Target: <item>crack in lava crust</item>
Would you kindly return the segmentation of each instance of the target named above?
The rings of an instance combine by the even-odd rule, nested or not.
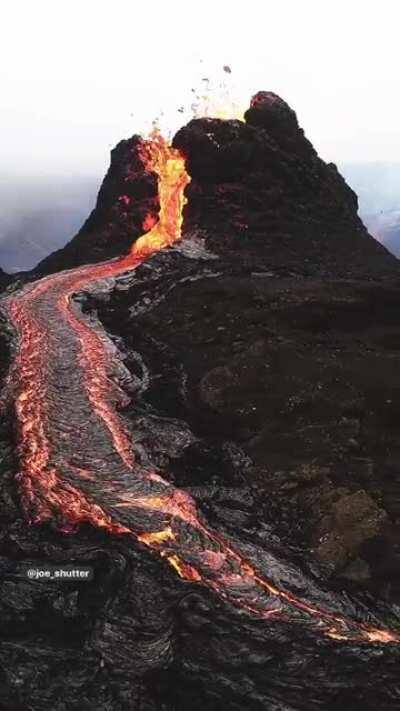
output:
[[[18,476],[23,506],[31,522],[55,520],[63,531],[70,532],[85,521],[114,533],[130,534],[165,558],[183,579],[204,583],[230,603],[262,618],[288,619],[310,625],[330,638],[342,641],[398,643],[400,639],[396,632],[383,628],[373,628],[320,608],[275,585],[249,563],[225,537],[208,527],[199,514],[194,501],[188,494],[172,486],[158,474],[144,469],[136,463],[128,426],[118,412],[118,407],[128,399],[120,383],[128,376],[116,350],[97,321],[82,313],[73,298],[74,294],[101,280],[113,278],[135,268],[154,252],[180,238],[185,187],[189,181],[183,157],[158,135],[144,143],[143,160],[148,170],[156,171],[159,178],[160,213],[158,221],[149,232],[137,241],[131,253],[121,258],[95,265],[88,265],[46,277],[3,299],[3,307],[17,331],[19,348],[10,372],[19,429],[19,450],[21,472]]]

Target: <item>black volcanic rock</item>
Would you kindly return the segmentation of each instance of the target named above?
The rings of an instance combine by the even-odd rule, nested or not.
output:
[[[253,99],[243,122],[207,118],[193,120],[176,134],[173,143],[186,155],[188,171],[192,179],[186,190],[188,202],[184,212],[184,234],[196,232],[204,236],[206,245],[217,254],[232,254],[249,263],[260,264],[298,273],[343,276],[362,276],[393,275],[398,273],[398,261],[370,236],[357,214],[357,198],[333,165],[322,161],[298,124],[295,112],[278,96],[270,92],[259,92]],[[140,137],[120,142],[111,155],[111,165],[100,190],[96,207],[80,231],[66,247],[49,256],[38,265],[36,272],[42,274],[88,262],[98,261],[116,256],[128,250],[141,233],[144,218],[148,212],[157,213],[158,205],[156,175],[145,174],[139,154]]]
[[[0,289],[7,283],[8,279],[8,275],[1,269],[0,270]]]
[[[36,267],[35,272],[39,274],[49,273],[91,262],[96,262],[118,256],[129,250],[135,239],[143,233],[142,224],[147,214],[152,212],[156,214],[158,209],[157,180],[155,176],[144,171],[139,151],[142,140],[139,136],[134,136],[128,140],[123,140],[112,150],[110,166],[99,191],[96,206],[78,233],[66,246],[47,257]]]
[[[117,289],[109,302],[91,304],[99,313],[109,331],[122,338],[128,350],[139,350],[153,376],[143,399],[163,417],[181,418],[202,442],[189,447],[180,459],[154,450],[155,465],[165,467],[179,486],[217,483],[224,486],[249,486],[255,494],[259,510],[268,520],[272,506],[275,529],[285,536],[301,530],[301,541],[336,573],[362,552],[370,560],[368,545],[376,536],[386,541],[387,563],[384,575],[372,560],[372,586],[382,592],[389,580],[395,600],[400,602],[400,580],[398,576],[398,554],[390,539],[399,539],[400,494],[395,473],[400,466],[397,440],[400,435],[398,412],[400,382],[397,371],[397,353],[400,346],[399,319],[400,285],[367,280],[300,278],[249,267],[230,257],[187,258],[173,249],[159,254],[137,270],[130,288]],[[228,465],[223,449],[229,441],[242,451],[237,468]],[[346,509],[354,524],[343,526],[336,513]],[[360,501],[371,517],[359,522]]]
[[[252,97],[250,107],[245,114],[245,120],[250,125],[266,129],[279,145],[285,145],[290,138],[296,139],[299,131],[299,127],[296,114],[282,98],[272,92],[260,91]],[[311,143],[309,145],[312,151]]]
[[[75,308],[96,315],[115,343],[132,375],[132,403],[122,406],[139,464],[157,471],[195,498],[204,519],[279,586],[324,609],[367,624],[399,629],[400,579],[400,377],[398,372],[400,287],[398,261],[370,237],[357,216],[357,198],[334,168],[320,160],[287,104],[274,94],[259,92],[246,115],[246,122],[199,119],[179,131],[174,142],[185,152],[190,176],[183,242],[156,254],[131,273],[77,296]],[[235,608],[201,584],[181,580],[169,566],[132,537],[111,535],[85,524],[73,536],[58,532],[55,523],[28,527],[20,515],[10,417],[0,421],[0,633],[0,708],[36,711],[133,711],[337,711],[343,709],[397,711],[400,704],[398,677],[400,646],[341,642],[321,636],[317,629],[290,618],[266,619]],[[115,255],[131,247],[147,211],[157,211],[155,176],[144,176],[136,137],[117,146],[94,212],[72,243],[40,264],[40,274]],[[94,581],[61,583],[27,579],[21,567],[71,561],[94,568]],[[4,375],[10,334],[1,344],[0,375]]]
[[[0,292],[13,280],[13,276],[12,275],[7,273],[0,268]]]
[[[175,135],[174,144],[184,152],[192,180],[187,189],[188,204],[185,210],[185,227],[187,232],[194,230],[203,232],[207,246],[217,254],[235,254],[245,261],[294,271],[301,274],[321,274],[347,277],[397,273],[398,263],[386,250],[370,236],[357,214],[357,198],[333,165],[322,162],[298,125],[295,114],[282,99],[269,92],[258,92],[245,116],[246,122],[211,119],[195,119]]]

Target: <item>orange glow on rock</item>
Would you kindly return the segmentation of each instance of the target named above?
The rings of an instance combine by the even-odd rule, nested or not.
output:
[[[263,619],[275,619],[294,611],[293,619],[313,623],[315,630],[334,640],[373,643],[400,643],[398,632],[366,626],[323,609],[280,588],[256,570],[230,542],[204,522],[195,502],[187,492],[177,489],[159,474],[136,466],[129,424],[118,413],[118,405],[127,401],[126,393],[117,381],[118,355],[98,324],[78,310],[73,295],[101,280],[113,278],[135,268],[153,253],[180,240],[185,201],[184,190],[190,180],[185,168],[185,158],[155,131],[141,147],[141,157],[147,171],[157,173],[160,205],[158,221],[152,224],[153,217],[144,220],[150,231],[137,240],[129,254],[108,262],[80,267],[45,277],[3,300],[3,305],[17,332],[20,346],[10,374],[15,394],[15,406],[19,430],[19,453],[21,472],[18,478],[23,506],[32,524],[56,518],[62,530],[70,531],[84,521],[115,534],[129,534],[164,558],[184,580],[206,584],[227,602]],[[100,443],[107,438],[105,461],[99,460],[92,433]],[[74,424],[73,418],[77,405],[80,420]],[[68,365],[67,385],[62,381]],[[67,413],[71,404],[72,421]],[[78,452],[84,461],[75,460]]]
[[[150,546],[154,545],[158,543],[163,543],[166,541],[171,541],[175,540],[175,536],[170,526],[165,529],[160,531],[148,533],[143,533],[138,535],[138,540]]]
[[[166,556],[166,558],[170,564],[176,571],[180,577],[189,581],[195,582],[199,582],[202,580],[199,574],[193,567],[182,561],[175,555]]]

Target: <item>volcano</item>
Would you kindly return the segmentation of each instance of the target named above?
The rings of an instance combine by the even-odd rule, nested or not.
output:
[[[357,199],[332,164],[324,164],[300,128],[294,111],[276,94],[259,91],[242,120],[195,119],[177,133],[171,145],[156,131],[147,140],[136,136],[116,146],[94,210],[77,236],[23,279],[8,286],[2,298],[4,395],[3,570],[2,702],[5,708],[226,709],[334,709],[345,703],[348,708],[398,708],[397,664],[400,640],[398,562],[397,432],[398,261],[370,236],[357,215]],[[46,581],[26,575],[48,565],[91,565],[94,572],[90,581]]]

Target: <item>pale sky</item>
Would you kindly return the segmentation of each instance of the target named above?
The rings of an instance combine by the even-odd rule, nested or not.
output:
[[[232,97],[246,107],[252,94],[261,89],[278,92],[296,111],[301,124],[323,158],[337,162],[356,160],[400,160],[400,112],[399,51],[400,0],[199,0],[154,0],[150,2],[130,0],[2,0],[0,43],[0,172],[16,175],[69,174],[102,174],[108,165],[110,148],[121,139],[148,130],[152,120],[164,112],[162,122],[174,132],[189,116],[194,94],[190,90],[206,86],[205,77],[215,86],[225,79]],[[223,64],[231,66],[231,75],[223,73]],[[184,115],[176,110],[183,105],[188,110]]]

